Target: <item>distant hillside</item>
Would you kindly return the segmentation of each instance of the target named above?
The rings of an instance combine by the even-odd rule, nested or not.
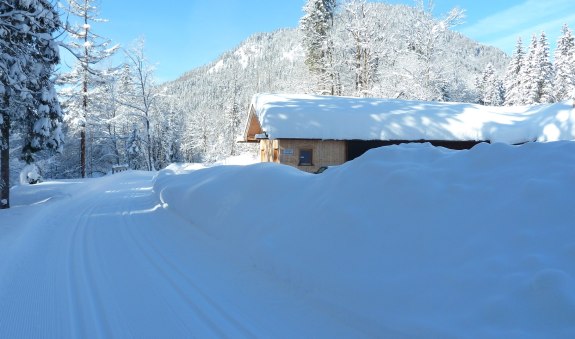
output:
[[[260,33],[250,37],[236,48],[224,54],[210,64],[197,68],[185,74],[177,80],[165,84],[170,94],[175,95],[189,110],[214,108],[220,110],[226,106],[233,104],[235,94],[237,102],[244,104],[254,93],[262,91],[301,91],[306,89],[306,81],[300,81],[308,76],[307,69],[303,62],[304,52],[299,42],[299,33],[294,29],[286,29],[270,33]]]
[[[178,79],[165,84],[165,91],[172,96],[174,103],[189,117],[187,129],[195,154],[202,153],[202,160],[219,158],[222,147],[214,146],[210,151],[205,141],[210,134],[210,140],[221,140],[221,131],[226,129],[229,124],[233,125],[233,133],[237,134],[240,130],[238,121],[242,121],[251,96],[258,92],[286,92],[309,93],[313,91],[313,81],[304,62],[304,50],[301,44],[301,33],[296,29],[283,29],[270,33],[259,33],[249,38],[234,49],[222,55],[210,64],[191,70]],[[397,97],[409,99],[439,100],[473,102],[477,100],[475,80],[483,71],[488,63],[492,63],[496,71],[502,73],[509,61],[508,55],[496,48],[482,45],[456,32],[446,31],[433,38],[433,57],[423,63],[413,51],[416,45],[413,41],[421,32],[427,32],[425,25],[434,24],[421,13],[409,6],[375,3],[369,5],[369,14],[372,26],[372,48],[378,55],[378,66],[377,82],[369,96],[379,97]],[[346,37],[346,18],[342,15],[336,22],[336,51],[341,59],[340,71],[343,95],[354,95],[352,71],[346,62],[351,56],[350,41]],[[419,82],[418,73],[424,68],[435,76],[433,86],[441,86],[441,98],[429,88],[429,95]],[[229,147],[226,153],[234,153],[233,146]],[[228,139],[220,142],[232,145]]]

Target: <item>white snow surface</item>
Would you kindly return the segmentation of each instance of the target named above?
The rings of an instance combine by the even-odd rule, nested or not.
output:
[[[51,338],[128,337],[185,338],[193,337],[332,338],[575,338],[575,319],[575,142],[564,141],[513,146],[502,144],[480,144],[468,151],[454,151],[423,144],[391,146],[372,150],[357,159],[314,176],[291,167],[272,163],[204,167],[176,165],[156,173],[130,171],[90,180],[63,180],[13,187],[12,209],[0,211],[0,338],[46,337]]]
[[[27,184],[40,182],[42,180],[42,176],[40,173],[38,166],[34,164],[30,164],[28,165],[27,165],[21,170],[19,183],[22,185],[26,185]]]
[[[343,97],[296,94],[256,94],[252,99],[252,105],[263,129],[271,139],[291,138],[300,139],[345,140],[439,140],[462,141],[486,141],[516,144],[531,141],[546,141],[575,140],[575,110],[572,101],[558,103],[527,106],[505,106],[501,107],[464,103],[415,101],[394,99]]]
[[[209,69],[207,73],[210,74],[217,73],[222,69],[224,68],[224,62],[223,60],[219,60],[214,66]]]
[[[234,52],[238,62],[241,64],[243,69],[247,68],[250,62],[250,60],[258,57],[262,54],[263,48],[262,46],[254,43],[245,44],[239,48]]]

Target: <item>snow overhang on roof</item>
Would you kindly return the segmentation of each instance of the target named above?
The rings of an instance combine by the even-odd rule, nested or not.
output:
[[[262,139],[268,139],[268,137],[266,133],[259,133],[261,134],[256,134],[255,137],[255,139],[261,140]]]
[[[513,106],[497,107],[466,103],[412,101],[395,99],[341,97],[293,94],[256,94],[253,98],[250,107],[250,118],[244,139],[256,141],[256,134],[266,134],[271,139],[371,140],[428,140],[505,142],[511,144],[533,141],[575,140],[575,113],[572,101],[552,104],[544,104],[528,106]]]

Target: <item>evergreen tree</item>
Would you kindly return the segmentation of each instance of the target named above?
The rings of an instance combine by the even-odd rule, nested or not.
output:
[[[142,146],[142,139],[139,134],[139,131],[136,125],[132,126],[131,133],[126,142],[126,151],[125,149],[128,164],[131,169],[136,169],[136,170],[145,168],[141,155],[143,151]]]
[[[536,55],[535,72],[536,76],[535,99],[535,103],[550,103],[554,101],[553,92],[553,86],[554,72],[552,63],[550,61],[549,45],[545,33],[542,31],[537,47]]]
[[[480,103],[484,105],[494,106],[498,106],[502,104],[503,100],[502,85],[496,74],[492,64],[490,62],[484,71],[480,85]]]
[[[0,209],[10,208],[10,136],[19,131],[24,137],[22,158],[29,163],[34,160],[34,153],[43,149],[60,150],[63,142],[61,131],[62,114],[54,89],[53,76],[54,67],[59,61],[58,45],[51,37],[61,26],[58,14],[51,3],[46,0],[28,1],[0,1],[0,8],[0,166]]]
[[[305,62],[309,68],[311,73],[317,77],[318,83],[318,90],[324,94],[335,94],[335,80],[336,76],[333,70],[334,57],[333,52],[332,30],[334,25],[334,19],[336,7],[336,0],[308,0],[303,9],[305,14],[300,21],[300,28],[303,33],[303,44],[306,51],[306,57]]]
[[[505,105],[518,105],[522,103],[521,92],[522,87],[521,78],[521,74],[523,63],[525,56],[524,52],[521,38],[519,37],[516,44],[515,50],[506,72],[504,81],[505,95]]]
[[[553,67],[549,59],[549,46],[544,32],[542,32],[539,39],[533,35],[531,44],[529,48],[529,52],[523,63],[521,71],[520,80],[522,84],[522,104],[532,104],[553,102]]]
[[[520,74],[521,91],[520,102],[517,104],[532,104],[537,103],[537,79],[538,77],[536,73],[537,69],[537,54],[538,44],[537,37],[533,34],[527,55],[523,59]]]
[[[557,101],[562,101],[570,99],[575,99],[575,39],[573,36],[572,32],[567,25],[564,25],[562,29],[562,33],[557,42],[557,47],[555,53],[555,68],[554,91],[554,96]]]
[[[241,122],[242,122],[240,117],[242,112],[238,104],[234,102],[231,107],[226,110],[226,115],[225,117],[227,126],[226,131],[227,135],[227,139],[229,143],[229,155],[232,156],[236,155],[236,145]]]

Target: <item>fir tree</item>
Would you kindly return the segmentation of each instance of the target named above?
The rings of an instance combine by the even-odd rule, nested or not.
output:
[[[554,90],[554,96],[557,101],[562,101],[570,99],[575,99],[575,39],[573,36],[572,32],[567,25],[564,25],[562,29],[562,33],[557,42],[557,47],[555,53],[555,67]]]
[[[334,95],[335,89],[335,75],[333,71],[333,43],[331,39],[332,30],[334,25],[334,20],[336,5],[336,0],[308,0],[303,9],[305,14],[300,21],[300,28],[303,33],[303,45],[305,46],[306,56],[305,62],[309,68],[310,72],[316,76],[318,80],[318,89],[321,93]]]
[[[522,104],[527,104],[548,103],[553,101],[553,68],[549,58],[549,46],[544,32],[542,32],[539,39],[533,35],[528,55],[524,60],[521,71],[520,78],[522,85]]]
[[[537,76],[536,72],[537,68],[537,47],[538,43],[537,38],[534,34],[532,38],[527,55],[523,59],[521,69],[519,82],[521,83],[521,91],[520,102],[517,104],[532,104],[537,102]]]
[[[480,88],[480,103],[484,105],[497,106],[501,105],[503,103],[502,86],[501,81],[499,80],[491,63],[489,63],[486,68],[483,74],[481,83]]]
[[[519,37],[516,44],[515,50],[506,72],[504,81],[505,97],[504,101],[505,105],[518,105],[522,103],[521,92],[522,87],[521,76],[523,61],[525,57],[521,38]]]
[[[553,86],[554,72],[552,63],[550,62],[549,51],[549,46],[546,35],[542,31],[537,47],[536,55],[535,72],[536,76],[535,99],[535,103],[550,103],[554,101],[553,92]]]
[[[23,158],[28,164],[34,160],[33,153],[43,149],[60,150],[63,142],[61,130],[62,113],[54,89],[53,76],[54,67],[59,61],[58,45],[51,37],[61,26],[58,14],[51,3],[45,0],[35,1],[0,1],[0,51],[0,209],[10,208],[10,168],[9,164],[10,154],[10,138],[13,133],[20,132],[24,135]]]
[[[142,160],[141,154],[143,150],[142,149],[142,139],[139,134],[138,129],[134,123],[134,125],[131,130],[131,133],[128,138],[126,142],[126,150],[125,150],[128,163],[128,166],[133,169],[142,169],[144,166],[141,160]]]

